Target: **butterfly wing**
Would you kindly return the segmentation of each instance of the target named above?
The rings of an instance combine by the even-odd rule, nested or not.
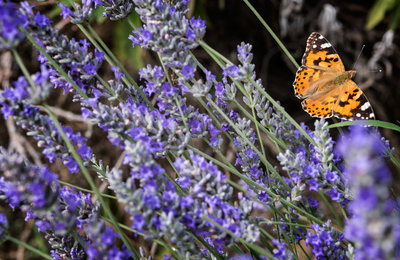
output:
[[[302,59],[302,65],[313,68],[335,71],[338,73],[346,72],[344,66],[339,56],[336,51],[326,38],[319,33],[313,32],[309,37],[307,41],[306,51],[305,52]]]
[[[332,109],[332,115],[341,119],[352,120],[374,120],[375,116],[372,107],[369,102],[367,98],[360,88],[356,84],[353,80],[349,80],[344,83],[342,87],[336,103]]]
[[[333,47],[321,34],[314,32],[309,37],[307,41],[306,51],[305,52],[302,59],[302,65],[297,71],[295,80],[293,84],[296,96],[299,98],[305,98],[318,91],[318,87],[326,82],[330,81],[341,73],[345,72],[344,66],[339,56]]]
[[[313,117],[326,118],[332,117],[332,112],[334,107],[337,102],[340,93],[340,89],[338,88],[333,89],[333,90],[315,94],[305,99],[302,103],[303,110],[304,110],[308,113]]]

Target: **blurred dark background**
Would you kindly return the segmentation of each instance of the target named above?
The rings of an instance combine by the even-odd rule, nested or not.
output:
[[[396,124],[400,118],[400,53],[398,47],[400,40],[398,25],[400,5],[398,1],[390,1],[392,5],[383,5],[381,1],[351,1],[251,0],[250,2],[283,43],[299,64],[304,52],[308,36],[315,31],[320,32],[331,42],[340,56],[347,70],[352,69],[363,45],[366,45],[356,65],[357,74],[354,80],[367,96],[373,107],[377,120],[389,122]],[[265,89],[275,100],[279,100],[288,113],[298,122],[304,122],[313,129],[314,119],[301,109],[301,101],[295,97],[292,85],[297,69],[262,24],[242,0],[192,0],[189,16],[200,16],[206,21],[207,29],[204,41],[234,63],[238,63],[236,47],[242,42],[249,43],[253,46],[254,60],[257,76],[261,78]],[[119,57],[133,77],[138,81],[138,69],[149,63],[158,64],[157,56],[150,52],[133,47],[126,36],[132,31],[127,22],[111,22],[102,18],[101,12],[95,12],[92,24],[100,36]],[[79,105],[71,102],[72,95],[63,96],[62,90],[56,89],[49,100],[50,105],[61,110],[57,114],[62,123],[70,125],[75,131],[80,131],[88,137],[88,144],[105,163],[111,167],[119,162],[121,153],[109,143],[104,132],[79,119],[80,111]],[[12,120],[5,121],[1,116],[0,121],[0,145],[15,151],[23,152],[34,162],[38,164],[47,163],[34,140],[24,137],[24,131],[18,128],[14,129]],[[13,212],[5,203],[0,203],[0,212],[6,212],[12,227],[11,232],[15,236],[29,244],[46,251],[48,246],[42,235],[36,231],[33,223],[24,221],[25,214],[18,211]],[[35,11],[40,11],[53,19],[53,24],[64,34],[78,39],[85,38],[77,27],[61,19],[57,14],[56,2],[52,1],[44,2],[28,1],[36,6]],[[10,53],[2,52],[0,56],[0,80],[2,88],[18,78],[21,74]],[[27,250],[7,241],[0,246],[0,259],[40,259]],[[37,54],[29,42],[25,40],[18,48],[30,72],[33,73],[38,70]],[[50,169],[60,174],[61,179],[79,186],[89,188],[79,174],[70,175],[58,160]],[[219,75],[222,71],[200,47],[193,52],[202,64]],[[384,129],[381,132],[393,147],[400,147],[400,135],[395,131]],[[106,79],[113,78],[106,63],[98,73]],[[394,186],[398,187],[399,171],[388,162],[395,176]],[[133,13],[130,18],[138,25],[139,18]],[[120,217],[123,218],[123,207],[119,207]],[[73,115],[67,115],[62,111],[71,111]],[[399,151],[394,155],[399,161]],[[272,160],[277,155],[271,152]],[[332,135],[338,134],[333,130]],[[100,187],[101,182],[96,180]]]

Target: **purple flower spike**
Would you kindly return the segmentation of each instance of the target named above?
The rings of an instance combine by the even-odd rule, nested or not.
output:
[[[391,175],[387,167],[381,159],[385,156],[383,148],[384,146],[380,140],[378,133],[368,133],[366,129],[362,127],[353,127],[350,133],[346,135],[338,145],[338,150],[343,154],[345,161],[345,168],[344,172],[351,182],[351,191],[355,199],[349,203],[349,210],[353,215],[347,222],[344,231],[345,238],[355,243],[355,259],[391,259],[400,257],[398,246],[400,242],[398,234],[400,219],[399,214],[392,214],[397,208],[391,194],[390,190],[392,179]]]

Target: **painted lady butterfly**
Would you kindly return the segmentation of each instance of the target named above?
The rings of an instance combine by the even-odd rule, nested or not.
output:
[[[296,97],[303,99],[302,106],[304,110],[314,117],[326,118],[334,116],[341,119],[352,120],[374,120],[375,116],[371,106],[366,96],[351,78],[355,75],[356,71],[352,70],[346,71],[342,62],[339,56],[333,47],[321,34],[314,32],[308,37],[306,50],[302,59],[302,65],[297,71],[295,80],[293,84]]]

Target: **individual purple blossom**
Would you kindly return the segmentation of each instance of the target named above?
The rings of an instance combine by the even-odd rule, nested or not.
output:
[[[382,160],[385,152],[384,146],[380,140],[378,133],[368,133],[365,128],[353,126],[349,134],[344,136],[338,146],[338,150],[343,155],[345,162],[345,168],[344,173],[349,179],[351,186],[350,190],[354,197],[349,206],[351,217],[346,223],[344,234],[346,239],[353,242],[355,246],[355,259],[396,259],[400,257],[398,246],[400,242],[399,229],[400,218],[398,214],[393,214],[398,208],[391,194],[390,188],[392,183],[392,177],[389,170]]]
[[[337,189],[333,187],[334,188],[332,188],[326,193],[331,197],[333,201],[342,201],[343,195],[339,193]]]
[[[96,75],[97,66],[90,64],[85,64],[87,65],[83,66],[83,68],[87,73],[89,75]]]
[[[192,120],[188,122],[188,124],[191,128],[192,136],[196,138],[201,138],[206,135],[207,135],[208,131],[207,126],[209,126],[211,123],[211,119],[208,115],[204,114],[196,113],[198,115],[192,118]]]
[[[42,15],[38,12],[37,12],[34,18],[34,22],[41,28],[50,27],[52,22],[52,21],[48,19],[45,15]]]
[[[223,98],[225,93],[228,92],[225,89],[223,84],[221,83],[223,82],[217,82],[215,85],[215,95],[218,97]]]
[[[311,208],[313,209],[317,209],[319,207],[318,200],[316,200],[312,197],[311,196],[308,198],[308,202]]]
[[[144,44],[146,44],[150,41],[151,41],[153,37],[151,32],[146,30],[142,30],[141,33],[142,33],[141,38],[142,39]]]
[[[121,79],[121,77],[125,77],[125,75],[121,72],[120,71],[119,67],[111,66],[111,69],[114,74],[117,81],[120,81]]]
[[[223,76],[225,77],[229,77],[230,76],[235,77],[239,76],[239,69],[236,65],[232,65],[230,66],[225,68],[223,72]]]
[[[186,34],[187,38],[191,39],[195,39],[196,35],[193,30],[189,28]]]
[[[166,97],[173,97],[175,95],[176,89],[176,88],[171,86],[171,85],[167,82],[163,84],[161,88],[164,93]]]
[[[65,19],[68,17],[73,16],[73,12],[69,9],[69,7],[62,3],[59,3],[58,6],[61,7],[62,10],[60,14],[61,16],[62,14],[64,20]]]
[[[140,46],[143,40],[141,37],[140,32],[141,27],[139,30],[140,31],[132,31],[133,35],[129,35],[128,38],[128,39],[132,41],[132,47],[135,47],[136,45]]]
[[[195,67],[192,67],[188,65],[186,65],[182,68],[181,72],[185,77],[186,80],[190,79],[190,77],[194,77]]]
[[[218,149],[221,147],[223,141],[221,135],[220,136],[221,130],[217,130],[219,129],[214,126],[215,125],[209,124],[208,129],[210,133],[211,137],[209,141],[210,141],[210,145]]]

